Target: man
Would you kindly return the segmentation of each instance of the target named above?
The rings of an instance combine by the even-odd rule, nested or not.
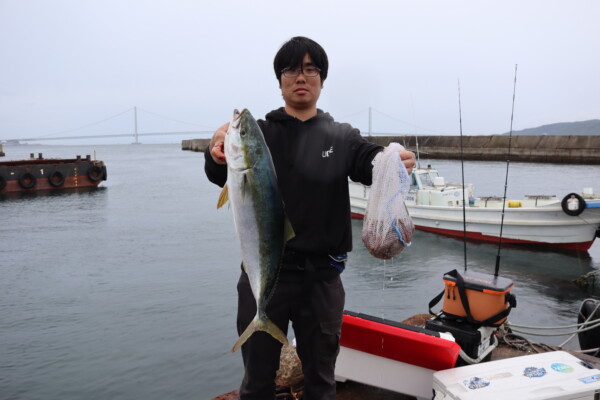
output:
[[[340,275],[345,265],[346,255],[352,248],[351,225],[348,178],[370,186],[372,178],[372,160],[383,148],[366,140],[351,125],[336,123],[330,115],[316,107],[328,70],[328,58],[322,47],[312,40],[304,37],[294,37],[284,44],[275,56],[274,68],[285,106],[266,114],[266,119],[258,121],[271,153],[287,215],[297,235],[287,243],[277,286],[266,310],[267,315],[287,334],[288,323],[292,322],[304,375],[304,398],[308,400],[335,399],[336,387],[334,376],[335,361],[338,353],[345,294]],[[242,347],[245,375],[240,388],[240,399],[271,400],[275,395],[274,379],[279,363],[281,344],[266,332],[255,332]],[[222,148],[228,123],[216,131],[205,153],[205,171],[210,181],[223,187],[227,178],[226,159]],[[238,307],[237,328],[240,335],[256,314],[256,304],[252,294],[246,273],[242,271],[238,286]],[[410,175],[415,163],[414,153],[403,150],[400,155]]]

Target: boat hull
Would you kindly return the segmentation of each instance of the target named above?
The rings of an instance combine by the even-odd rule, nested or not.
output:
[[[106,167],[102,161],[91,160],[90,156],[83,158],[79,157],[72,159],[44,159],[40,156],[37,160],[33,158],[26,160],[0,162],[0,194],[43,191],[82,188],[93,188],[98,186],[102,181],[107,179]]]

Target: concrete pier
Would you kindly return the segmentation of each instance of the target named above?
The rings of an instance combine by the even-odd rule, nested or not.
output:
[[[203,152],[210,142],[210,139],[193,139],[189,140],[182,140],[182,150],[186,150],[198,152]]]
[[[505,136],[492,135],[488,136],[462,136],[462,152],[464,160],[498,161],[525,162],[578,164],[600,164],[600,135],[574,136],[553,136],[549,135],[531,136]],[[417,151],[417,145],[422,158],[437,159],[461,159],[461,136],[409,136],[376,136],[366,137],[370,141],[385,146],[392,142],[396,142],[413,151]],[[211,139],[182,140],[182,150],[203,151],[209,143]],[[510,138],[510,157],[508,152]]]

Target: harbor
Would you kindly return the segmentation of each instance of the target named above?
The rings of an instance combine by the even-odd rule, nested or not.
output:
[[[3,279],[0,285],[0,312],[3,316],[1,358],[4,366],[0,390],[4,398],[59,398],[66,400],[86,398],[209,399],[236,389],[241,381],[242,363],[240,353],[229,353],[238,336],[235,327],[236,293],[240,256],[228,208],[215,209],[220,191],[202,175],[203,154],[181,150],[180,144],[160,145],[124,145],[83,146],[3,146],[13,159],[22,159],[41,152],[47,157],[66,157],[96,153],[109,169],[109,179],[93,192],[35,194],[0,201],[4,221],[0,229]],[[372,257],[361,242],[362,221],[352,220],[354,247],[342,277],[346,292],[346,309],[396,321],[427,312],[427,303],[445,287],[441,275],[464,264],[463,240],[421,231],[414,232],[413,244],[392,260],[384,262]],[[518,305],[508,319],[515,324],[539,326],[575,324],[582,299],[600,294],[600,287],[583,288],[572,282],[577,278],[600,269],[600,246],[597,240],[588,251],[569,253],[504,246],[501,251],[500,273],[514,281]],[[521,173],[509,176],[508,196],[517,198],[533,192],[576,192],[600,175],[600,166],[529,163],[511,163],[511,170]],[[502,195],[506,162],[466,161],[464,181],[475,184],[478,195]],[[467,242],[468,269],[492,273],[499,247],[490,244]],[[448,180],[459,181],[461,167],[458,161],[421,159],[442,171]],[[568,337],[528,337],[532,341],[557,346]],[[358,390],[350,380],[343,387]]]

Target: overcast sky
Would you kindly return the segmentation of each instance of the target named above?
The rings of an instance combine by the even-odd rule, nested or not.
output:
[[[257,118],[283,104],[272,67],[273,57],[283,42],[295,35],[307,36],[319,42],[329,54],[330,68],[318,106],[342,122],[349,122],[366,133],[368,129],[368,110],[371,106],[373,133],[459,134],[458,80],[461,88],[463,134],[468,135],[509,132],[515,67],[518,63],[514,130],[558,122],[600,119],[600,1],[507,0],[499,1],[384,1],[318,0],[291,1],[77,0],[0,0],[0,140],[29,137],[122,133],[133,132],[133,106],[138,108],[138,132],[212,130],[230,119],[234,108],[248,108]]]

